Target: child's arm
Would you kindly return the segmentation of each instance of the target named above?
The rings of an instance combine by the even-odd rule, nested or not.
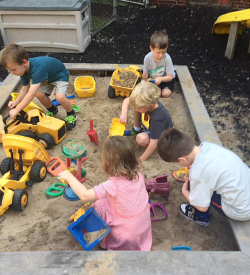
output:
[[[189,186],[188,188],[189,177],[187,176],[182,188],[182,193],[183,195],[190,204],[189,194],[190,196]],[[210,207],[202,207],[193,205],[196,209],[202,212],[206,212],[209,208]]]
[[[147,160],[150,155],[154,152],[157,146],[158,140],[159,139],[150,139],[150,141],[146,149],[142,155],[141,154],[140,158],[142,162]]]
[[[143,73],[142,76],[142,80],[147,80],[149,78],[149,74],[147,73]]]
[[[15,101],[11,101],[8,103],[8,107],[12,109],[13,108],[17,106],[22,100],[27,93],[29,89],[30,85],[29,83],[27,86],[23,86],[20,91],[18,95],[18,96]]]
[[[122,106],[122,110],[120,118],[120,122],[124,124],[126,124],[128,120],[128,109],[130,104],[130,100],[131,99],[127,98],[125,99],[124,100]]]
[[[32,84],[29,89],[28,91],[21,101],[16,107],[16,108],[11,110],[9,114],[10,114],[10,117],[12,120],[15,119],[16,115],[22,110],[32,101],[36,94],[41,84],[42,83],[37,83],[39,84]]]
[[[155,84],[158,85],[162,82],[169,82],[173,79],[173,75],[171,74],[168,75],[160,77],[157,77],[155,80]]]
[[[89,190],[74,177],[69,171],[65,170],[58,175],[58,178],[61,179],[66,180],[71,187],[72,189],[79,198],[83,201],[92,201],[96,200],[95,192],[93,188],[89,189]]]
[[[189,179],[189,177],[187,176],[185,181],[182,187],[182,193],[186,200],[190,203],[189,195],[190,193],[188,185]]]

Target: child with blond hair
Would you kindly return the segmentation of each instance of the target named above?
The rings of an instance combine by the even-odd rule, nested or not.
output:
[[[144,177],[139,171],[140,162],[136,157],[132,146],[125,137],[118,136],[114,136],[107,139],[104,145],[102,155],[102,163],[103,169],[111,176],[108,180],[89,190],[82,184],[67,170],[59,174],[59,178],[67,181],[73,190],[79,197],[82,201],[92,201],[97,200],[93,206],[102,219],[109,225],[112,231],[100,243],[102,248],[110,250],[131,250],[150,251],[152,244],[151,222],[150,213],[150,206],[148,202],[148,194],[146,190]]]
[[[138,118],[136,114],[139,113],[140,115],[145,112],[145,117],[149,117],[149,127],[146,131],[142,129],[136,136],[136,140],[137,144],[143,147],[146,147],[146,149],[140,157],[142,162],[148,159],[149,156],[156,150],[157,144],[162,132],[170,127],[173,127],[172,119],[168,111],[159,100],[160,94],[160,88],[153,84],[153,83],[142,80],[141,83],[136,85],[129,98],[127,98],[123,101],[122,110],[120,118],[120,122],[126,124],[128,121],[128,109],[130,104],[134,107],[135,113],[135,126],[142,122],[137,121],[136,118]]]

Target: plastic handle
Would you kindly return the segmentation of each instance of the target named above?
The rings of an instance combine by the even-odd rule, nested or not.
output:
[[[91,118],[90,123],[90,130],[93,131],[93,120]]]
[[[171,250],[184,250],[191,251],[191,248],[188,246],[175,246],[171,248],[173,249]]]

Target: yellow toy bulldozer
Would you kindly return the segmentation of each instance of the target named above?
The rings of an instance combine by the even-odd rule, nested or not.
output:
[[[44,148],[48,149],[52,148],[54,144],[58,144],[65,138],[66,134],[66,126],[65,121],[55,118],[46,115],[38,109],[31,109],[26,112],[22,111],[18,114],[14,120],[7,120],[9,116],[7,117],[0,121],[0,142],[2,139],[2,134],[16,134],[28,137],[35,139],[42,144]]]
[[[31,186],[35,182],[40,182],[45,179],[47,172],[46,162],[50,159],[50,157],[42,144],[31,138],[17,135],[5,134],[2,138],[4,149],[7,156],[6,158],[2,160],[0,167],[0,171],[3,176],[0,180],[0,215],[2,215],[10,206],[13,210],[20,211],[24,210],[28,202],[28,192],[25,190],[27,186]]]

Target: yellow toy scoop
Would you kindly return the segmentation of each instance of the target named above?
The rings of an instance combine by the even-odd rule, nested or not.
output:
[[[122,124],[118,118],[114,118],[113,117],[112,122],[109,129],[109,136],[123,136],[124,134],[124,130],[125,132],[126,126],[123,124]]]
[[[188,167],[184,167],[178,170],[173,172],[173,176],[176,180],[184,182],[185,181],[187,176],[188,176],[189,172],[190,169]]]

